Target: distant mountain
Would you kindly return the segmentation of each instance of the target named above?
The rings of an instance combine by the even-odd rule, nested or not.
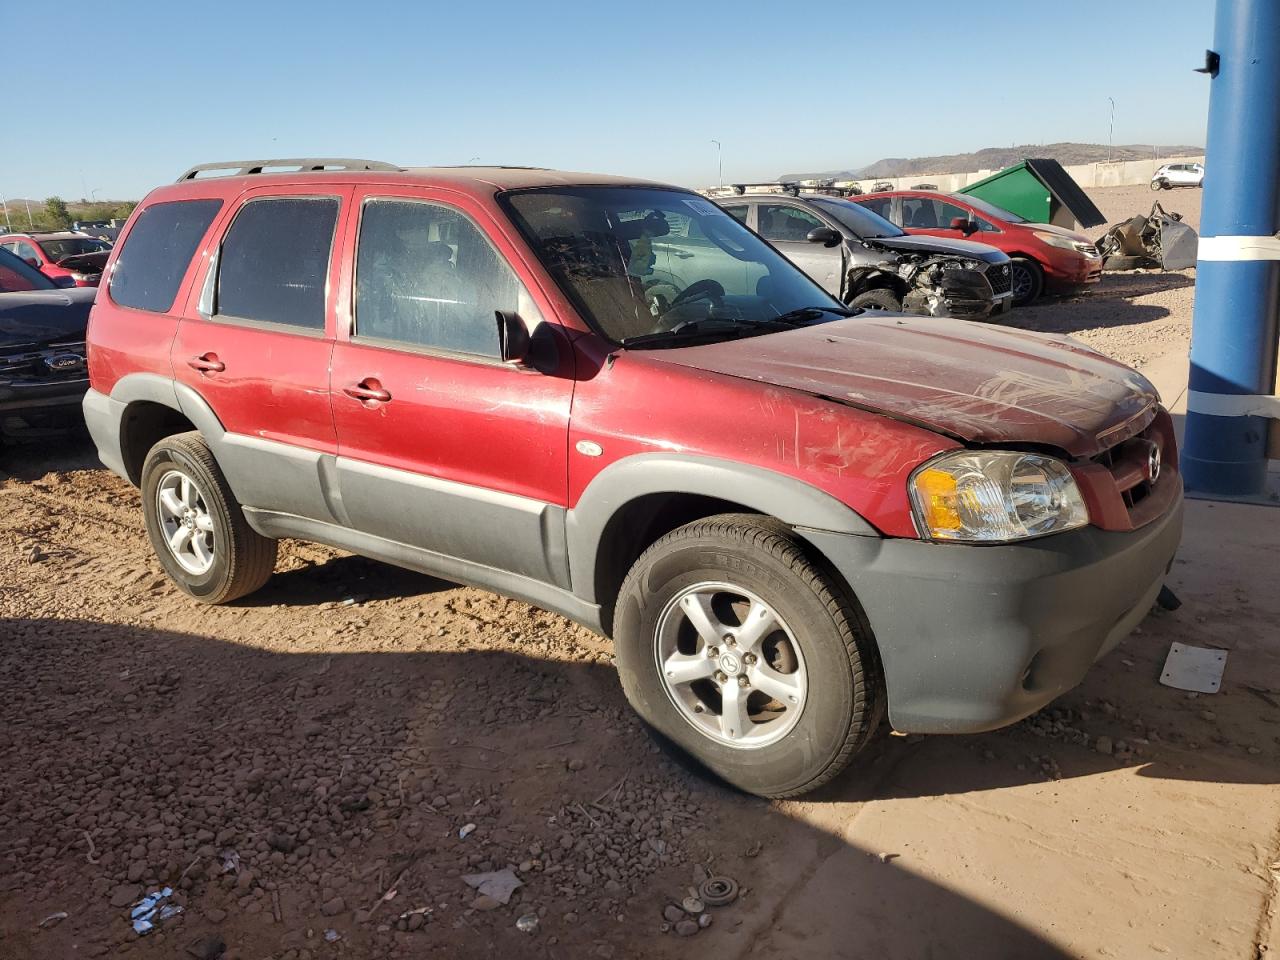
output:
[[[964,173],[982,170],[998,170],[1028,157],[1056,159],[1064,165],[1082,164],[1107,161],[1109,151],[1112,160],[1150,159],[1155,151],[1160,157],[1198,155],[1204,152],[1204,147],[1179,145],[1171,146],[1119,145],[1108,148],[1106,144],[1056,143],[986,148],[971,153],[915,158],[884,158],[862,168],[800,173],[784,173],[777,178],[781,181],[817,179],[853,180],[907,176],[932,173]]]

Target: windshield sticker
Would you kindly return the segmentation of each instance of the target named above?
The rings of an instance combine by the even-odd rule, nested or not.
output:
[[[697,214],[702,216],[722,213],[721,209],[709,200],[699,197],[697,198],[681,198],[684,203]]]

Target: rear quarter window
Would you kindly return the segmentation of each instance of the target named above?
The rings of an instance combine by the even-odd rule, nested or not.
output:
[[[171,308],[194,251],[223,203],[219,199],[201,199],[157,203],[144,208],[130,230],[116,259],[109,285],[111,299],[117,304],[155,312],[168,312]]]

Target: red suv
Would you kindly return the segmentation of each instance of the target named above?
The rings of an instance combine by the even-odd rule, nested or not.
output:
[[[99,283],[112,244],[96,238],[73,232],[6,234],[0,237],[0,247],[16,255],[60,285],[96,287]]]
[[[848,198],[870,209],[912,234],[975,239],[1004,251],[1012,259],[1012,277],[1015,306],[1035,301],[1046,289],[1055,292],[1070,292],[1101,280],[1103,259],[1093,243],[1082,235],[1055,225],[1029,222],[1018,215],[972,196],[939,194],[931,191],[896,191]]]
[[[140,487],[145,524],[160,563],[180,589],[206,603],[226,603],[262,587],[272,574],[278,537],[306,538],[536,603],[613,637],[623,690],[645,721],[731,783],[765,796],[797,795],[831,779],[887,716],[898,731],[959,732],[996,728],[1033,712],[1073,685],[1146,615],[1181,538],[1182,494],[1171,420],[1142,376],[1065,338],[845,308],[745,226],[697,193],[655,183],[521,168],[399,169],[371,162],[314,160],[295,173],[254,173],[281,160],[247,164],[228,177],[188,176],[147,196],[126,225],[90,319],[86,418],[104,463]]]

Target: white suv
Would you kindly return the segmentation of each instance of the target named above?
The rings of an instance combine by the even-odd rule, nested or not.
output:
[[[1164,164],[1153,174],[1150,184],[1151,190],[1168,189],[1175,187],[1202,187],[1204,178],[1204,166],[1199,163],[1190,163],[1178,164]]]

